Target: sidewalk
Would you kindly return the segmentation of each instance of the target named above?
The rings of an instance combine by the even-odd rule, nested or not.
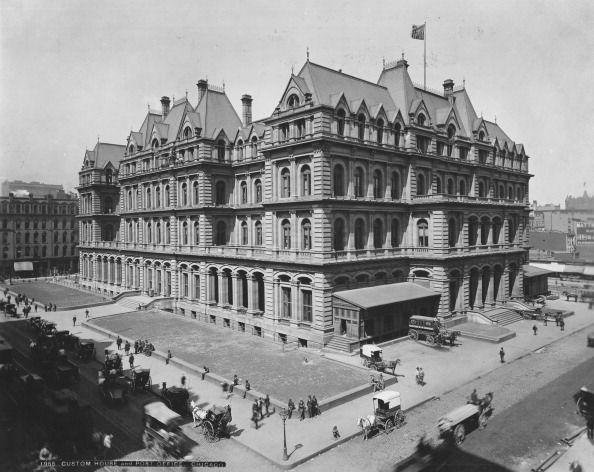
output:
[[[185,373],[191,396],[201,407],[230,404],[232,409],[232,438],[280,467],[291,468],[361,433],[356,424],[357,417],[372,414],[372,393],[331,409],[319,416],[302,422],[294,418],[286,422],[288,461],[282,462],[283,425],[279,415],[274,414],[262,421],[258,430],[253,427],[251,406],[253,402],[234,394],[227,399],[218,385],[200,379],[199,375],[179,367],[173,362],[168,366],[162,358],[135,355],[136,365],[150,369],[153,383],[160,386],[161,382],[167,382],[168,386],[179,385],[181,377]],[[559,338],[570,334],[594,322],[594,312],[587,309],[587,305],[557,301],[549,306],[574,310],[577,314],[568,318],[565,332],[561,333],[554,323],[546,327],[537,321],[539,332],[537,336],[532,335],[531,327],[535,322],[525,321],[512,325],[518,336],[499,345],[464,339],[461,346],[442,351],[423,344],[408,341],[391,345],[384,349],[385,359],[402,358],[402,364],[395,371],[406,376],[398,378],[400,382],[388,388],[401,392],[403,409],[410,409],[501,366],[498,355],[499,347],[503,346],[506,352],[506,361],[510,362],[537,350]],[[117,349],[112,338],[99,335],[93,330],[79,324],[84,318],[84,310],[78,317],[76,328],[72,326],[72,311],[46,313],[41,311],[36,314],[58,323],[58,329],[67,329],[79,337],[112,342],[111,349]],[[91,308],[91,315],[103,316],[123,311],[118,305]],[[416,365],[422,366],[426,373],[427,386],[423,387],[417,386],[413,380]],[[335,357],[342,362],[360,364],[358,356],[344,356],[326,353],[327,358]],[[205,441],[190,423],[185,429],[189,436],[201,442]],[[338,442],[332,438],[332,429],[336,424],[342,437]],[[403,432],[396,430],[391,434],[396,442]]]
[[[546,471],[549,472],[571,472],[580,469],[573,469],[571,464],[580,464],[582,472],[588,472],[594,469],[594,441],[588,439],[585,431],[566,452],[562,454],[560,458]]]

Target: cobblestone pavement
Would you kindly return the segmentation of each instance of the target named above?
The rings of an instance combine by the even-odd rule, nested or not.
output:
[[[577,365],[581,366],[572,377],[578,389],[582,382],[594,382],[594,374],[587,367],[594,357],[594,349],[585,347],[585,334],[589,327],[522,358],[504,365],[477,379],[467,383],[409,413],[405,426],[389,435],[381,434],[367,441],[356,438],[298,467],[300,472],[329,471],[386,470],[390,466],[412,454],[419,439],[425,432],[436,435],[436,425],[439,417],[464,403],[474,387],[481,394],[494,390],[495,415],[485,431],[471,432],[463,446],[466,451],[480,454],[513,470],[525,472],[538,465],[550,454],[558,439],[575,431],[583,422],[571,413],[574,408],[570,399],[564,398],[558,402],[559,411],[548,409],[544,411],[538,403],[527,401],[516,409],[511,408],[536,391],[535,401],[542,395],[548,396],[549,383],[573,369]],[[539,428],[533,428],[545,416],[551,420],[543,422]],[[527,421],[532,415],[540,417],[539,421]],[[576,380],[582,374],[582,379]]]
[[[116,315],[93,320],[94,324],[132,339],[148,339],[155,345],[156,349],[165,352],[170,348],[174,356],[178,355],[191,364],[199,366],[208,365],[210,371],[231,380],[236,373],[240,379],[248,379],[253,388],[285,402],[291,397],[296,403],[299,398],[305,398],[314,393],[319,401],[354,387],[368,383],[369,377],[365,371],[333,362],[323,358],[311,351],[293,351],[283,352],[280,345],[262,341],[245,334],[210,326],[206,323],[156,311],[150,311]]]
[[[10,291],[26,295],[29,299],[33,298],[38,302],[45,304],[56,304],[60,308],[65,308],[103,302],[107,300],[102,297],[53,283],[42,281],[36,282],[32,282],[14,283],[9,287]]]

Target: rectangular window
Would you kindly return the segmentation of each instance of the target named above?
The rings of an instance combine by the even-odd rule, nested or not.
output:
[[[308,322],[312,322],[313,317],[312,296],[312,291],[308,290],[302,290],[302,305],[303,309],[302,316],[302,320]]]
[[[282,318],[291,318],[291,287],[281,287],[282,309]]]
[[[280,126],[280,140],[283,141],[287,141],[289,138],[289,125],[287,124],[285,124]]]
[[[188,297],[189,291],[189,286],[188,288],[189,281],[188,274],[186,273],[182,273],[182,296],[184,297]]]
[[[459,150],[459,158],[462,160],[466,160],[468,156],[468,148],[460,147]]]
[[[417,144],[417,148],[421,153],[426,154],[428,150],[429,146],[430,140],[428,137],[417,135],[416,138]]]
[[[193,281],[193,291],[194,289],[193,298],[195,299],[199,299],[200,297],[200,278],[199,274],[194,274]]]
[[[444,154],[444,143],[438,141],[437,144],[437,155],[439,156],[443,156]]]

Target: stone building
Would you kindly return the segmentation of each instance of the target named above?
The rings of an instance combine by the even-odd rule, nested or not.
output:
[[[118,165],[113,159],[112,186],[97,187],[97,201],[110,197],[115,210],[106,216],[115,232],[82,229],[80,271],[82,284],[111,294],[137,290],[163,299],[177,312],[212,323],[280,341],[320,347],[345,330],[340,311],[333,312],[334,292],[408,281],[440,294],[439,302],[428,304],[426,314],[445,316],[494,306],[522,293],[522,266],[527,260],[528,186],[528,158],[523,146],[512,141],[498,125],[477,115],[465,88],[446,80],[441,91],[426,90],[412,83],[405,59],[385,65],[376,84],[308,61],[297,75],[291,75],[271,116],[252,122],[251,96],[243,95],[241,120],[224,91],[202,80],[198,81],[199,100],[195,108],[186,98],[173,102],[163,96],[161,113],[148,112],[138,131],[131,132]],[[357,332],[363,342],[393,331],[391,317],[361,320]],[[84,168],[81,172],[81,210],[88,186]],[[115,189],[119,189],[119,204],[115,204]],[[408,306],[405,299],[397,299],[401,306]]]
[[[0,272],[3,277],[18,276],[42,276],[65,273],[76,272],[79,266],[77,249],[78,241],[78,229],[75,221],[78,205],[78,201],[75,195],[66,193],[61,185],[46,185],[37,182],[29,183],[16,181],[3,183],[2,187],[9,194],[0,197],[0,246],[2,250],[2,257],[0,261]]]

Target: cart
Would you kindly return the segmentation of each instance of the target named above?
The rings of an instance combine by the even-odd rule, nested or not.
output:
[[[483,429],[486,425],[488,420],[492,414],[494,409],[491,404],[493,394],[489,393],[477,404],[469,403],[449,412],[438,420],[438,428],[440,433],[440,437],[445,438],[452,437],[457,446],[465,440],[466,434],[476,428]]]
[[[437,318],[432,317],[412,315],[409,320],[409,338],[415,341],[424,340],[430,345],[436,345],[439,347],[449,342],[450,346],[454,346],[456,339],[461,334],[460,331],[447,329]]]
[[[144,429],[142,438],[145,448],[151,451],[160,458],[165,458],[169,456],[179,459],[184,457],[188,452],[190,448],[188,439],[182,432],[180,427],[182,419],[180,415],[170,409],[161,402],[152,402],[144,406]]]
[[[181,387],[167,387],[161,389],[161,397],[165,403],[169,408],[182,416],[186,416],[190,413],[189,394],[188,389]]]
[[[78,340],[76,347],[75,346],[75,351],[77,358],[83,361],[88,361],[96,358],[96,351],[94,342],[86,340]]]
[[[222,437],[228,437],[227,426],[232,420],[231,409],[230,405],[223,407],[213,406],[207,410],[198,408],[192,401],[193,410],[192,413],[195,423],[195,427],[200,427],[205,438],[209,442],[216,442]]]
[[[119,375],[112,370],[105,375],[103,370],[98,371],[98,386],[100,395],[104,401],[112,405],[118,403],[123,404],[127,402],[130,389],[130,384],[128,379]]]
[[[150,375],[150,369],[146,369],[138,367],[135,367],[127,377],[131,383],[131,388],[132,394],[139,390],[143,390],[150,391],[152,384],[152,379]]]
[[[360,356],[363,366],[370,368],[374,370],[386,372],[386,371],[391,370],[393,376],[396,368],[395,367],[400,364],[400,359],[389,361],[384,361],[382,355],[383,350],[378,346],[371,344],[365,344],[360,349]]]

